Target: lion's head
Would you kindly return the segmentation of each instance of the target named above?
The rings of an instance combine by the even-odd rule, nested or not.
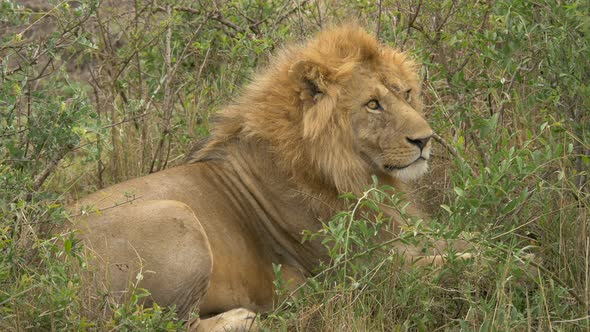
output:
[[[193,162],[223,155],[224,146],[232,140],[253,139],[263,148],[272,151],[274,163],[284,170],[285,174],[306,186],[332,188],[339,192],[360,190],[369,183],[371,174],[403,181],[417,178],[426,171],[431,148],[429,138],[434,134],[421,114],[420,86],[416,64],[403,53],[378,43],[376,39],[357,27],[341,27],[325,31],[305,44],[288,47],[272,60],[268,68],[259,74],[235,103],[222,111],[209,139],[191,156]]]

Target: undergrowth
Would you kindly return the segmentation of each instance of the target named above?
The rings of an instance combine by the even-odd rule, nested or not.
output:
[[[86,0],[76,2],[21,0],[0,0],[0,330],[180,330],[184,324],[170,308],[142,307],[141,298],[150,295],[139,288],[126,304],[104,304],[100,313],[90,309],[89,302],[101,294],[89,294],[80,284],[87,267],[79,241],[60,227],[69,220],[65,207],[72,199],[110,184],[180,164],[194,143],[208,134],[209,116],[227,103],[283,41],[304,39],[328,24],[355,19],[388,44],[407,51],[424,64],[422,72],[427,116],[438,135],[431,175],[406,196],[392,196],[376,184],[361,197],[346,196],[352,207],[323,222],[322,231],[301,236],[321,238],[330,257],[309,281],[292,293],[281,276],[280,266],[275,266],[278,299],[276,310],[263,316],[263,327],[268,330],[323,331],[424,331],[447,330],[480,331],[585,331],[590,329],[590,245],[589,222],[590,108],[590,4],[584,0],[498,1],[445,0],[441,1],[226,1],[210,2],[139,0],[125,2]],[[396,243],[419,244],[423,239],[468,242],[472,258],[459,260],[453,250],[444,266],[409,266],[394,249]],[[378,213],[378,203],[390,205],[406,217],[407,225],[400,236],[389,238],[378,236],[390,223]],[[404,214],[407,197],[416,197],[432,216],[427,221]]]

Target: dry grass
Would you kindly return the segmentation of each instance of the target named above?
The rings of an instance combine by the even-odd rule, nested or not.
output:
[[[71,238],[69,251],[54,245],[53,225],[64,221],[64,202],[104,186],[181,163],[195,142],[208,134],[209,116],[228,102],[275,48],[286,40],[302,39],[330,23],[354,17],[388,43],[411,52],[422,64],[428,118],[446,143],[456,149],[455,155],[437,144],[431,174],[416,186],[423,204],[435,220],[430,228],[422,229],[427,236],[457,238],[469,233],[481,256],[467,264],[455,262],[444,268],[401,270],[389,254],[355,262],[354,279],[341,279],[335,267],[282,309],[269,314],[266,323],[273,330],[323,331],[474,330],[486,331],[535,330],[585,331],[589,328],[590,297],[589,170],[590,141],[588,40],[587,3],[573,0],[568,6],[558,1],[355,1],[204,2],[147,0],[88,2],[1,1],[0,5],[0,252],[0,330],[175,329],[180,324],[162,309],[142,309],[137,302],[113,309],[118,318],[93,320],[84,315],[85,295],[81,295],[78,276],[85,263],[78,259],[79,247]],[[526,250],[538,256],[531,275],[521,261]]]

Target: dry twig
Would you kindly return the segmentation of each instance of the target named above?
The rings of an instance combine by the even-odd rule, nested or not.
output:
[[[475,172],[471,166],[459,153],[456,148],[451,145],[444,140],[441,136],[435,133],[434,132],[433,137],[439,144],[440,144],[448,150],[452,155],[463,163],[468,169],[469,170],[472,177],[477,177],[477,173]]]

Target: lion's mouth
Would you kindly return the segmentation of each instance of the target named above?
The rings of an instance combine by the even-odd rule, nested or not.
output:
[[[397,171],[405,169],[417,163],[422,161],[426,162],[428,160],[422,156],[418,157],[418,158],[404,166],[390,165],[384,165],[383,168],[387,171]]]

